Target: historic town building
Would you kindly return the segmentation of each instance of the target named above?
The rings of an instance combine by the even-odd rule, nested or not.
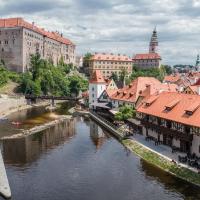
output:
[[[46,31],[42,28],[37,27],[34,23],[29,23],[25,21],[21,18],[10,18],[6,19],[0,19],[0,59],[5,65],[9,69],[18,72],[23,72],[27,71],[30,67],[30,54],[36,54],[36,52],[40,54],[42,58],[50,60],[56,65],[62,57],[64,63],[70,63],[75,64],[75,45],[68,39],[63,37],[63,35],[56,32],[50,32]]]
[[[134,80],[127,86],[121,89],[118,89],[110,98],[111,104],[112,102],[112,107],[116,108],[120,106],[127,105],[135,107],[137,107],[137,106],[144,97],[149,96],[156,93],[160,93],[164,91],[169,91],[174,92],[177,90],[177,86],[174,84],[166,84],[162,83],[158,80],[152,77],[138,77],[138,78]]]
[[[127,75],[130,75],[132,72],[132,66],[133,62],[132,59],[125,55],[122,55],[118,54],[118,55],[102,53],[95,53],[90,60],[89,65],[89,72],[90,76],[92,75],[95,70],[100,70],[104,78],[110,78],[112,74],[112,73],[116,73],[119,76],[121,72],[123,69],[127,71]]]
[[[194,153],[198,156],[200,156],[200,100],[200,95],[194,95],[179,93],[163,92],[163,93],[152,95],[149,97],[144,99],[140,105],[137,110],[137,117],[141,122],[143,126],[143,133],[147,138],[151,138],[158,142],[172,147],[178,150],[192,154]]]
[[[93,74],[89,82],[89,107],[92,108],[96,108],[96,107],[98,103],[98,99],[103,92],[106,88],[107,83],[106,82],[100,71],[101,70],[95,70],[93,73]]]
[[[155,28],[152,35],[149,46],[149,53],[145,53],[137,54],[133,57],[133,62],[136,67],[145,69],[150,68],[159,68],[161,63],[161,57],[158,53],[158,41],[156,28]]]

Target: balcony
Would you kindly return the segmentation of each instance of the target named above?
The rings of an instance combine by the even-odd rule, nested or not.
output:
[[[180,132],[176,130],[168,128],[164,126],[160,126],[147,121],[148,120],[142,119],[141,122],[141,124],[147,128],[151,128],[155,130],[156,132],[161,134],[165,134],[171,137],[180,139],[181,140],[187,141],[191,141],[193,140],[193,136],[192,134],[188,134],[185,132]]]

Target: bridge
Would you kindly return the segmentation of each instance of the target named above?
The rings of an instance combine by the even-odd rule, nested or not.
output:
[[[77,101],[81,99],[81,97],[75,97],[59,96],[49,96],[45,95],[41,96],[29,95],[25,95],[25,99],[28,99],[34,101],[37,99],[47,100],[51,100],[52,102],[52,106],[56,105],[55,104],[55,100],[64,100],[73,101]]]

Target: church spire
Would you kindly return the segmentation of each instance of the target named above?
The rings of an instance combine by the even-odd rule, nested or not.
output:
[[[200,57],[198,53],[195,66],[196,70],[196,71],[200,71]]]
[[[157,34],[156,25],[155,27],[152,34],[151,40],[149,46],[149,53],[156,53],[157,52],[158,42]]]

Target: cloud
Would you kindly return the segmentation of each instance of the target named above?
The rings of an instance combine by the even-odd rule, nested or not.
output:
[[[140,53],[147,52],[149,43],[153,28],[157,25],[160,52],[164,63],[169,64],[175,64],[180,63],[193,64],[197,53],[200,52],[200,39],[199,35],[200,31],[200,0],[147,0],[59,0],[22,0],[18,1],[14,0],[0,0],[0,9],[1,17],[23,17],[30,22],[35,21],[36,24],[49,30],[57,30],[64,33],[65,36],[68,37],[77,44],[77,50],[78,54],[83,54],[88,51],[125,53],[131,56],[136,53]]]

